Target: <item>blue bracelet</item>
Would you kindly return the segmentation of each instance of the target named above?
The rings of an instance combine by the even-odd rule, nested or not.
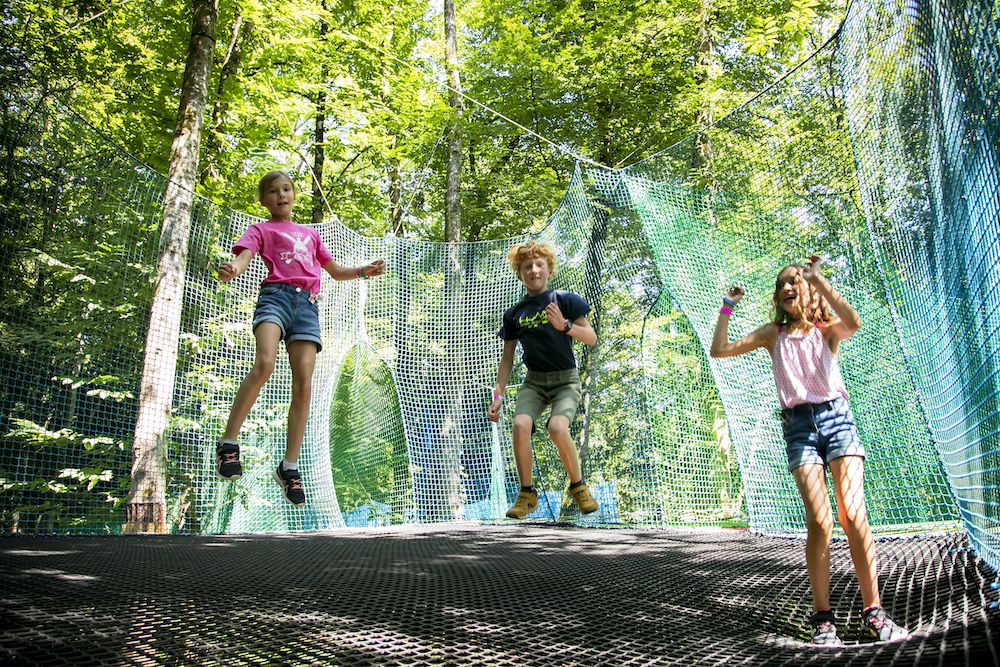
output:
[[[725,304],[731,307],[735,307],[736,303],[724,295],[723,300]]]

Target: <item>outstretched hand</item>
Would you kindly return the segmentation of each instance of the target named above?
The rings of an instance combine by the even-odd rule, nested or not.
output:
[[[732,285],[729,289],[727,293],[727,297],[735,304],[741,300],[745,293],[744,289],[741,287],[736,285]]]
[[[803,271],[803,278],[809,282],[813,282],[821,276],[821,269],[822,259],[816,255],[811,255],[805,265]]]
[[[373,261],[361,267],[361,272],[363,276],[368,278],[375,277],[385,274],[385,260],[380,258]]]

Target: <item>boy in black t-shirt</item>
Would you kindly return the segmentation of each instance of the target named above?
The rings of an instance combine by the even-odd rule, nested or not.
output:
[[[583,514],[599,509],[582,477],[577,448],[571,438],[569,427],[575,416],[581,395],[581,384],[572,347],[572,338],[593,346],[598,338],[587,318],[591,307],[576,294],[548,289],[548,283],[556,269],[556,257],[548,244],[531,241],[514,245],[508,253],[508,263],[527,289],[527,296],[504,313],[502,329],[497,333],[505,341],[488,416],[491,421],[499,421],[503,393],[512,372],[516,345],[520,340],[527,372],[524,383],[518,392],[513,427],[514,455],[522,491],[505,516],[521,519],[537,508],[538,498],[532,479],[533,454],[530,440],[542,411],[549,404],[553,405],[546,427],[570,480],[569,492]]]

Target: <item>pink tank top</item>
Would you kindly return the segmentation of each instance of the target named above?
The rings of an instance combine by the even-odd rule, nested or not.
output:
[[[822,403],[840,396],[849,398],[836,358],[818,327],[814,326],[802,336],[789,336],[779,328],[773,354],[773,369],[779,401],[782,407],[789,408],[805,403]]]

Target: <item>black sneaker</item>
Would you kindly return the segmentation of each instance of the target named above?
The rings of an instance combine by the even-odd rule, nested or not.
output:
[[[813,614],[809,621],[812,628],[812,638],[813,644],[828,646],[844,646],[837,634],[836,622],[834,614],[830,611],[825,611]]]
[[[881,607],[874,607],[864,614],[863,624],[878,641],[891,641],[905,638],[909,636],[908,630],[898,625],[892,621]]]
[[[217,473],[223,478],[230,480],[237,480],[241,478],[242,474],[242,467],[240,461],[240,453],[239,446],[234,443],[221,443],[217,446],[216,455]]]
[[[282,488],[283,494],[290,503],[297,507],[302,506],[305,502],[305,495],[298,470],[283,470],[280,462],[273,475],[275,479]]]

